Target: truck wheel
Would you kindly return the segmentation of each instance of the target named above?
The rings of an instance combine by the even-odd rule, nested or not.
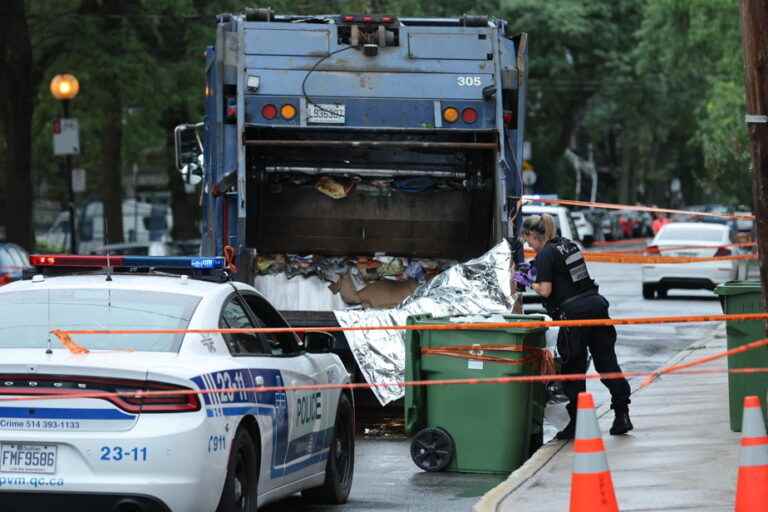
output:
[[[329,504],[341,504],[346,503],[352,486],[354,467],[354,448],[355,444],[354,437],[355,433],[353,408],[349,399],[346,395],[342,394],[338,406],[333,437],[331,442],[326,465],[325,482],[321,487],[303,490],[301,495],[312,501]]]
[[[656,291],[655,287],[649,284],[643,284],[642,287],[642,294],[644,299],[650,300],[654,299],[655,293]]]
[[[239,426],[231,445],[226,478],[220,502],[215,512],[257,512],[258,479],[260,469],[259,452],[251,436],[243,426]]]
[[[445,470],[451,462],[455,454],[455,445],[454,441],[448,432],[441,427],[423,429],[418,432],[412,442],[410,449],[412,459],[417,466],[424,471],[433,472],[437,472]]]

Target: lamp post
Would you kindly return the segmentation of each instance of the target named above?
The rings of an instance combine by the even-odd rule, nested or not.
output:
[[[79,91],[79,84],[75,76],[68,74],[60,74],[51,79],[50,90],[53,96],[62,103],[63,111],[63,117],[54,128],[54,138],[63,131],[62,124],[69,123],[74,133],[74,144],[70,144],[62,149],[57,148],[54,141],[55,153],[65,156],[67,182],[68,186],[69,208],[70,250],[72,254],[77,254],[77,249],[75,207],[75,199],[72,180],[72,154],[79,154],[79,136],[77,132],[77,123],[69,119],[69,102],[76,97]]]

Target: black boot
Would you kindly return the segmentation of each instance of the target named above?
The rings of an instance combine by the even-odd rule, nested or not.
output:
[[[630,419],[629,414],[627,409],[623,411],[615,411],[615,418],[612,426],[609,431],[611,435],[621,435],[633,430],[633,426]]]
[[[559,440],[570,440],[574,439],[575,435],[576,427],[576,421],[572,418],[564,429],[560,431],[556,434],[555,438]]]

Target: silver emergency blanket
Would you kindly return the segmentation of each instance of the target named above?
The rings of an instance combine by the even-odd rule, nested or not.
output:
[[[507,314],[511,313],[515,298],[511,291],[511,271],[512,256],[510,244],[505,240],[480,257],[452,266],[428,282],[421,285],[404,301],[396,308],[383,310],[353,310],[333,311],[341,327],[406,325],[409,316],[427,314],[437,317],[446,317],[474,315]],[[372,387],[373,392],[383,406],[404,396],[404,388],[391,384],[404,381],[406,330],[381,330],[377,331],[346,331],[345,335],[349,346],[366,381],[379,387]]]

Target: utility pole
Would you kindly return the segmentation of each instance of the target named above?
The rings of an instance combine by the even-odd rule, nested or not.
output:
[[[760,271],[764,305],[768,294],[768,3],[764,0],[741,0],[740,7],[744,58],[746,101],[746,121],[750,139],[753,170],[753,212],[755,216],[758,252],[760,260]]]

